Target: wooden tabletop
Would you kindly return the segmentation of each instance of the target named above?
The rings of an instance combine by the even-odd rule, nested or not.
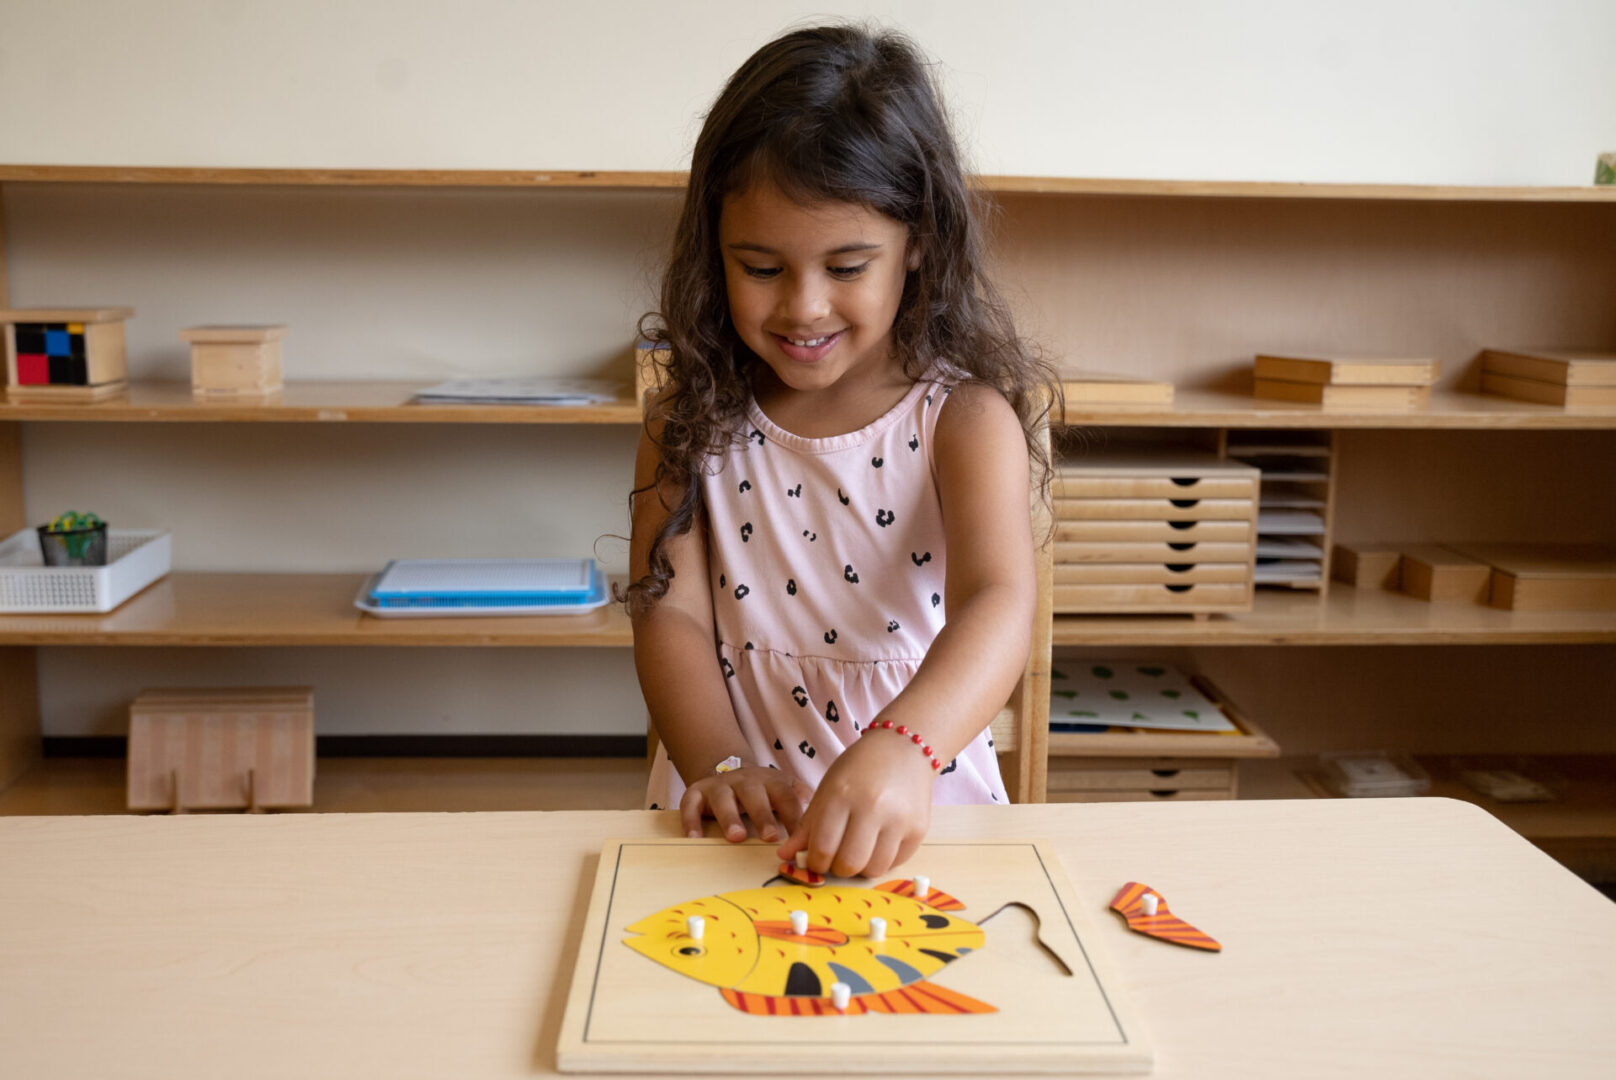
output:
[[[676,821],[662,812],[0,818],[0,1072],[21,1077],[446,1077],[462,1080],[549,1075],[598,851],[605,838],[676,836]],[[1052,842],[1156,1045],[1155,1077],[1606,1077],[1616,1054],[1616,906],[1477,808],[1445,799],[937,808],[931,839],[1044,837]],[[1219,955],[1175,947],[1128,932],[1104,905],[1130,879],[1160,890],[1175,911],[1224,943]]]

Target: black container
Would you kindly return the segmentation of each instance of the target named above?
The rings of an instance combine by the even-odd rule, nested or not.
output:
[[[107,562],[107,528],[105,523],[91,528],[54,532],[47,526],[37,526],[43,560],[46,566],[104,566]]]

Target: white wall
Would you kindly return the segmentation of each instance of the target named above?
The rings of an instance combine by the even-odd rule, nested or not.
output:
[[[0,10],[0,163],[514,169],[682,169],[701,112],[746,54],[786,27],[827,17],[824,6],[782,0],[10,0]],[[1154,0],[890,0],[840,4],[833,16],[878,19],[906,29],[943,65],[955,109],[982,172],[1110,177],[1487,184],[1588,184],[1599,151],[1616,150],[1616,91],[1611,64],[1616,5],[1608,0]]]

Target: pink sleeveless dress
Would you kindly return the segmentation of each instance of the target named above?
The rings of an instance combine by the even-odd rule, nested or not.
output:
[[[921,381],[890,411],[859,431],[827,438],[801,438],[778,427],[752,402],[746,417],[748,439],[717,456],[703,477],[718,663],[754,761],[792,773],[814,789],[831,763],[908,684],[945,621],[946,553],[933,456],[935,424],[953,386]],[[955,760],[945,762],[934,786],[934,803],[1008,803],[990,733],[985,729]],[[685,786],[662,750],[652,769],[646,804],[651,808],[677,808]]]

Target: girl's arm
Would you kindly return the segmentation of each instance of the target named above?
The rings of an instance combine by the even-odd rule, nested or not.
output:
[[[947,549],[946,622],[911,682],[878,717],[921,734],[943,763],[959,755],[1004,706],[1026,666],[1036,605],[1036,585],[1029,502],[1030,467],[1022,425],[1007,401],[991,387],[964,381],[951,393],[937,421],[935,461]],[[808,867],[822,873],[878,875],[912,856],[929,826],[934,771],[919,747],[892,731],[874,731],[861,738],[830,767],[801,822],[778,852],[786,861],[806,849]]]
[[[700,837],[702,816],[714,816],[727,838],[739,841],[747,836],[739,815],[746,812],[764,841],[778,840],[780,822],[789,830],[796,825],[802,810],[802,796],[781,772],[756,765],[736,719],[718,664],[704,525],[699,519],[686,534],[671,538],[664,548],[675,571],[667,592],[652,608],[632,618],[635,664],[643,695],[660,740],[687,787],[680,809],[686,834]],[[660,455],[650,433],[642,433],[637,453],[630,558],[634,581],[648,574],[650,546],[682,493],[665,482],[660,491],[651,489]],[[717,775],[714,768],[731,755],[742,759],[743,768]]]

